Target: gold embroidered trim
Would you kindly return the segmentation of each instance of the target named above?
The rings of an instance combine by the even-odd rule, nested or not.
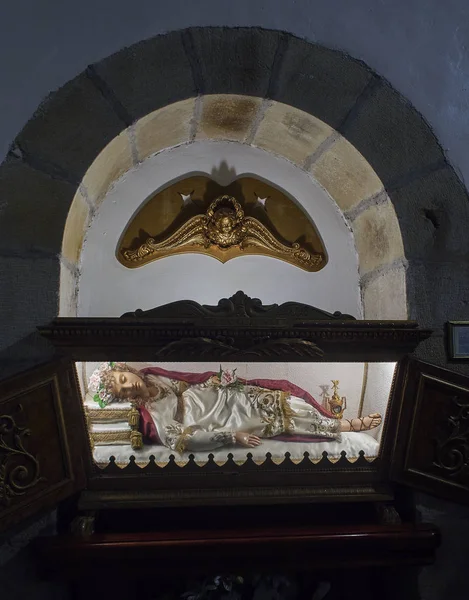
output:
[[[192,426],[185,429],[184,429],[177,442],[175,446],[176,451],[181,453],[185,451],[189,440],[192,436],[195,430],[196,429]]]
[[[87,412],[89,416],[91,423],[109,422],[118,421],[127,421],[130,416],[131,408],[115,409],[95,409],[87,407]]]
[[[261,436],[269,438],[286,432],[293,433],[295,429],[294,420],[295,412],[291,407],[289,402],[290,394],[279,390],[272,390],[256,387],[251,387],[248,391],[248,397],[252,404],[260,413],[262,421],[265,425]]]
[[[91,432],[91,437],[94,443],[97,444],[125,443],[130,443],[131,437],[131,429],[126,431],[117,431],[95,432]]]
[[[295,427],[293,419],[295,415],[295,411],[291,407],[289,402],[290,394],[286,392],[280,391],[280,409],[282,413],[283,419],[283,423],[284,431],[288,433],[294,433]]]
[[[177,403],[176,414],[175,412],[174,420],[183,425],[185,413],[185,408],[184,404],[183,393],[189,388],[189,384],[187,382],[174,379],[170,379],[170,384],[172,392],[176,395]],[[166,390],[166,395],[168,394],[168,390]]]
[[[130,444],[133,450],[137,450],[143,448],[143,440],[142,435],[139,431],[132,430],[126,431],[116,431],[94,432],[90,435],[93,445],[100,444],[104,445],[111,444]]]

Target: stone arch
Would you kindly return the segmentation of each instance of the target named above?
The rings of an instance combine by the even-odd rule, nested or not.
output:
[[[407,317],[405,281],[405,260],[401,234],[393,207],[379,178],[361,154],[342,136],[328,125],[308,113],[282,103],[251,96],[215,94],[181,101],[156,110],[137,121],[108,144],[89,168],[72,203],[65,227],[62,249],[60,311],[61,316],[74,316],[76,299],[78,295],[75,274],[79,268],[80,248],[88,225],[93,215],[89,205],[98,210],[106,192],[113,182],[152,155],[168,148],[205,140],[232,141],[259,148],[286,159],[310,175],[323,186],[345,216],[353,233],[359,262],[365,318],[395,319]],[[377,294],[375,280],[381,285]],[[339,306],[323,307],[333,309]]]
[[[449,312],[452,318],[465,318],[469,275],[462,274],[458,263],[467,252],[464,227],[468,216],[467,192],[446,160],[442,150],[427,123],[398,92],[365,65],[340,52],[312,44],[286,33],[255,28],[220,28],[204,27],[169,33],[132,46],[92,66],[47,98],[17,137],[5,162],[0,166],[0,193],[2,200],[1,236],[3,285],[1,303],[4,314],[0,324],[3,347],[20,340],[56,314],[61,238],[68,211],[84,174],[103,148],[128,128],[138,119],[170,104],[201,95],[230,94],[259,97],[280,102],[303,111],[332,127],[364,157],[375,171],[390,198],[401,229],[405,258],[409,316],[437,329],[441,337],[429,342],[429,357],[443,363],[442,324]],[[21,357],[43,355],[43,349],[30,342],[21,348]],[[380,273],[375,273],[376,295],[380,289]],[[372,206],[381,200],[373,195],[366,200]],[[436,288],[439,292],[437,302],[432,299]]]

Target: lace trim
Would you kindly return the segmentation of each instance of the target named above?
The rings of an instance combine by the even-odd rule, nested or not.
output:
[[[288,401],[290,395],[286,392],[278,390],[271,390],[255,387],[249,387],[247,393],[248,397],[251,403],[259,412],[262,421],[265,425],[262,432],[262,437],[270,438],[286,432],[291,433],[295,430],[293,418],[295,414]]]
[[[223,446],[228,445],[234,445],[236,442],[236,440],[234,432],[229,431],[227,432],[217,432],[213,434],[210,439],[211,442],[218,443]]]
[[[176,424],[168,425],[165,430],[166,436],[166,445],[171,449],[177,452],[182,453],[186,451],[191,440],[194,435],[199,429],[197,426],[192,426],[185,428],[177,422]],[[215,444],[219,446],[234,445],[236,442],[235,434],[231,431],[227,431],[223,432],[214,432],[205,440],[210,444]]]
[[[328,438],[333,438],[339,441],[340,433],[340,420],[323,416],[318,411],[312,411],[311,416],[311,422],[308,428],[309,431],[315,435]]]

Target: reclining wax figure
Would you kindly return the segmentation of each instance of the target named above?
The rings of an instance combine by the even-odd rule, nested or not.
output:
[[[244,380],[236,377],[236,371],[220,369],[219,373],[182,373],[149,366],[138,371],[124,363],[107,362],[95,370],[90,379],[90,389],[95,393],[94,398],[102,408],[113,402],[126,401],[134,403],[140,411],[140,426],[145,443],[162,444],[176,451],[209,451],[224,446],[237,445],[252,448],[260,445],[263,437],[284,441],[318,442],[331,440],[340,441],[341,432],[354,432],[370,430],[381,425],[381,416],[376,413],[350,420],[335,418],[312,398],[308,392],[285,380]]]

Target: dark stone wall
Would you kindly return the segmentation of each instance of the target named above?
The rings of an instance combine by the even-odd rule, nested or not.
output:
[[[289,34],[257,28],[222,28],[204,27],[169,33],[131,46],[96,64],[48,97],[13,143],[7,160],[0,166],[0,204],[2,208],[0,254],[2,279],[0,287],[0,349],[19,343],[16,350],[8,351],[8,361],[20,360],[25,346],[20,341],[34,333],[35,326],[56,316],[61,238],[67,213],[78,184],[98,153],[123,129],[142,116],[169,103],[204,93],[237,93],[271,98],[309,112],[339,130],[365,157],[383,181],[397,212],[408,262],[409,314],[423,325],[435,328],[435,336],[420,353],[444,365],[443,326],[444,320],[469,318],[469,246],[463,229],[469,215],[467,192],[450,166],[429,126],[407,101],[365,65],[342,53],[300,40]],[[40,342],[34,342],[39,357],[44,350]]]
[[[435,329],[435,336],[419,348],[419,357],[446,365],[443,332],[444,321],[469,319],[469,237],[466,232],[469,214],[468,193],[447,161],[429,126],[407,101],[365,65],[340,52],[302,41],[289,34],[255,28],[232,29],[205,27],[170,33],[132,46],[96,64],[44,100],[38,110],[12,144],[8,158],[0,167],[0,348],[7,349],[0,358],[3,375],[50,356],[51,349],[35,336],[35,328],[57,315],[61,240],[68,209],[79,183],[89,165],[112,138],[138,118],[169,103],[200,94],[229,93],[259,96],[281,101],[308,112],[339,130],[366,158],[382,180],[398,214],[408,265],[407,279],[410,317]],[[449,504],[439,503],[438,522],[449,536],[456,534]],[[451,576],[455,599],[467,597],[461,592],[464,573],[436,572],[440,583]],[[436,600],[435,590],[445,586],[425,585],[425,599]],[[445,565],[445,543],[439,561]],[[423,512],[430,501],[421,497]],[[457,364],[456,368],[469,373],[469,369]]]

